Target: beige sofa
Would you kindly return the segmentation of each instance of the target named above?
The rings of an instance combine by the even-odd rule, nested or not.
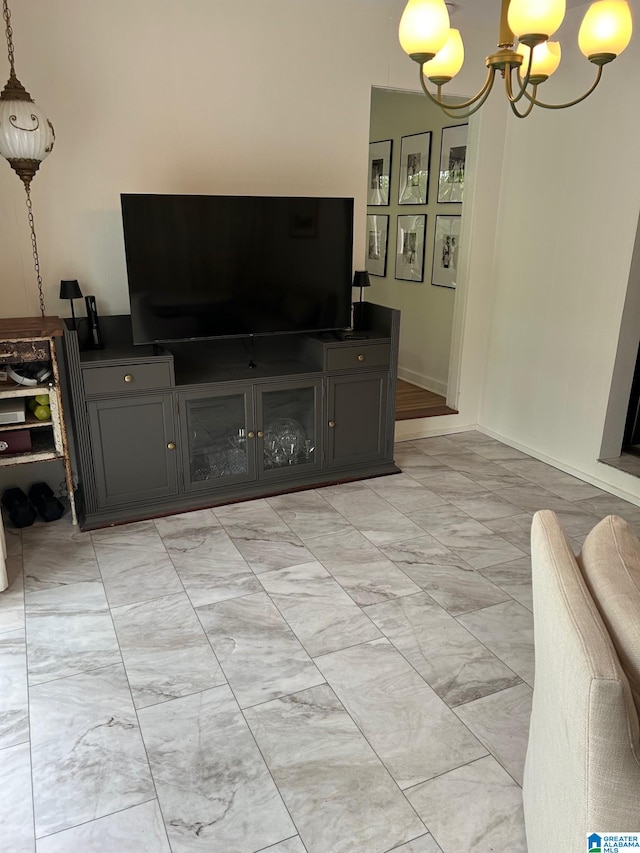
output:
[[[554,512],[544,510],[535,514],[532,527],[532,557],[536,666],[533,705],[523,787],[528,853],[583,853],[588,850],[588,834],[611,832],[640,832],[640,754],[638,714],[640,709],[640,542],[623,519],[611,515],[596,525],[587,537],[579,557],[575,558]]]

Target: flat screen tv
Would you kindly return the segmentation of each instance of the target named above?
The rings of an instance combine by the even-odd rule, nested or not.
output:
[[[350,324],[353,224],[353,198],[264,197],[184,195],[123,194],[121,202],[134,343],[139,344],[224,337],[345,329]]]

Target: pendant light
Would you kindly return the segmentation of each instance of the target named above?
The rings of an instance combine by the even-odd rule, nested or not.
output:
[[[14,59],[13,33],[7,0],[2,1],[10,71],[9,79],[0,95],[0,155],[5,158],[22,181],[26,191],[26,202],[31,238],[34,263],[38,288],[41,315],[45,316],[45,306],[36,235],[30,191],[31,182],[41,163],[52,150],[55,138],[53,126],[42,110],[34,103],[30,95],[16,77]]]

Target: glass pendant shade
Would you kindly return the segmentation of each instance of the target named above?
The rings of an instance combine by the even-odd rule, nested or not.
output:
[[[554,42],[548,41],[537,45],[533,49],[533,55],[530,72],[530,77],[534,83],[538,77],[549,78],[557,69],[561,60],[561,46],[559,42]],[[524,44],[520,44],[516,51],[523,56],[523,63],[521,69],[523,76],[528,68],[530,48]]]
[[[587,11],[581,25],[579,33],[579,48],[587,58],[600,54],[612,54],[617,57],[628,45],[632,34],[632,21],[630,9],[626,0],[597,0]]]
[[[432,60],[428,61],[423,67],[423,72],[426,77],[432,80],[436,80],[439,78],[446,78],[451,79],[461,70],[464,60],[464,47],[460,32],[454,28],[450,28],[445,44]]]
[[[449,15],[444,0],[409,0],[402,15],[399,28],[399,38],[402,48],[409,56],[416,55],[425,55],[435,56],[445,44],[450,26]]]
[[[52,150],[54,139],[53,128],[43,111],[31,101],[17,100],[0,100],[0,154],[7,159],[32,159],[40,162],[44,160]]]
[[[565,16],[566,8],[566,0],[511,0],[508,11],[508,24],[513,33],[519,38],[532,34],[540,34],[549,37],[560,27]]]

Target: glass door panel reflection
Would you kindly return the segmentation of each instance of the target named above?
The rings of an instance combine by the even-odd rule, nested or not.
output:
[[[319,432],[318,418],[319,414],[318,398],[319,394],[319,383],[313,382],[303,386],[291,386],[260,390],[258,423],[262,424],[262,468],[264,473],[297,467],[318,467],[320,455],[317,440]]]
[[[189,478],[192,485],[201,483],[211,487],[216,480],[239,481],[249,479],[252,474],[249,454],[253,452],[252,447],[246,445],[249,441],[246,414],[246,393],[225,395],[185,400],[188,436],[188,462]]]

